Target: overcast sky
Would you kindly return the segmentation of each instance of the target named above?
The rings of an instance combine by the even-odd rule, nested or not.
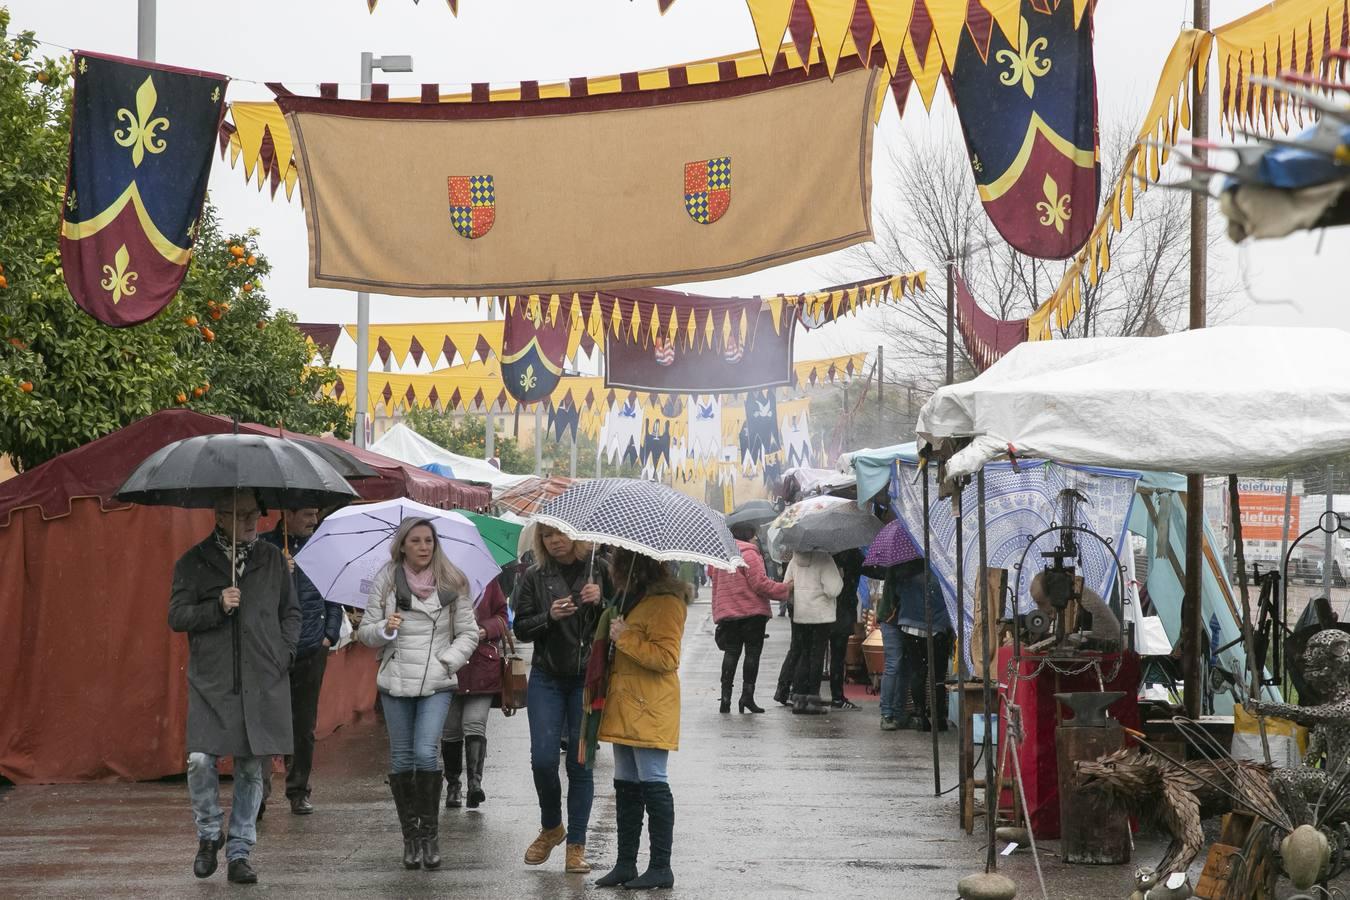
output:
[[[369,15],[364,0],[241,0],[220,4],[184,0],[158,0],[158,61],[231,75],[230,99],[271,99],[263,81],[281,81],[304,91],[319,81],[340,81],[343,96],[356,96],[361,51],[414,56],[415,73],[376,79],[409,84],[408,94],[422,81],[462,86],[470,82],[554,81],[662,66],[756,48],[758,40],[745,5],[739,0],[678,0],[664,17],[652,0],[462,0],[458,19],[438,0],[385,0]],[[1350,327],[1343,264],[1350,250],[1350,228],[1237,247],[1224,243],[1222,264],[1246,270],[1236,321],[1243,324]],[[266,286],[273,304],[294,310],[303,321],[355,322],[355,294],[307,287],[307,240],[300,206],[245,185],[241,173],[217,158],[209,186],[227,230],[261,229],[261,245],[274,267]],[[1096,63],[1102,119],[1140,115],[1152,96],[1159,70],[1178,29],[1188,22],[1192,0],[1101,0],[1096,15]],[[38,38],[68,47],[135,56],[137,0],[9,0],[13,30],[36,29]],[[839,271],[839,261],[821,257],[737,278],[685,286],[711,295],[795,292],[826,286]],[[372,301],[372,322],[437,321],[480,318],[470,302],[375,296]],[[877,136],[874,205],[888,203],[885,159],[907,130],[934,127],[915,95],[901,127],[890,102]],[[847,321],[798,340],[798,358],[872,348],[878,341],[864,323]],[[1263,5],[1255,0],[1213,0],[1213,23],[1223,23]]]

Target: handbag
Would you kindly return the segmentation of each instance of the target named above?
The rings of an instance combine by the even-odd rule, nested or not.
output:
[[[501,708],[505,716],[510,716],[527,705],[527,669],[525,661],[517,654],[509,623],[504,632],[504,643],[507,649],[501,656],[500,664],[501,668],[500,679]]]

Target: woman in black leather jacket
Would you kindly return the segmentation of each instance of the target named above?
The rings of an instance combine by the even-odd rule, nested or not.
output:
[[[581,745],[582,695],[593,635],[603,604],[602,576],[603,562],[595,562],[591,546],[575,542],[554,528],[537,524],[534,539],[535,564],[517,581],[513,600],[516,639],[535,644],[527,693],[527,710],[531,739],[531,765],[540,808],[541,831],[523,857],[529,866],[545,863],[554,847],[566,840],[566,872],[587,873],[591,869],[585,858],[585,840],[594,792],[593,773],[576,760],[576,749]],[[568,814],[565,826],[562,817],[562,788],[559,773],[559,759],[565,739],[567,748]]]

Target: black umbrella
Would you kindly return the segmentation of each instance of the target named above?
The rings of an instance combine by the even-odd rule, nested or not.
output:
[[[343,505],[358,495],[324,458],[300,442],[269,436],[233,433],[195,436],[166,445],[138,465],[114,497],[128,503],[210,509],[224,491],[252,491],[264,507],[286,509]],[[232,619],[235,694],[241,690],[239,620]],[[230,567],[232,585],[238,584],[232,539]]]
[[[774,504],[766,500],[751,500],[739,506],[726,516],[725,522],[728,528],[743,524],[758,528],[774,520],[781,512]]]
[[[358,496],[334,467],[311,448],[313,444],[268,436],[248,434],[217,434],[195,436],[167,445],[139,464],[115,496],[118,500],[146,505],[162,505],[193,508],[210,508],[223,490],[252,490],[261,505],[269,508],[288,509],[342,505]]]

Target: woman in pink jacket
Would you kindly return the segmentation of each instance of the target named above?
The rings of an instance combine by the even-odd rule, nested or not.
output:
[[[738,525],[731,529],[746,565],[732,573],[714,569],[712,575],[713,593],[712,604],[717,644],[724,652],[722,667],[720,713],[729,713],[736,668],[744,648],[743,686],[738,706],[740,712],[764,713],[764,709],[756,705],[753,695],[767,623],[772,614],[770,602],[788,600],[792,585],[775,581],[768,577],[752,525]]]

